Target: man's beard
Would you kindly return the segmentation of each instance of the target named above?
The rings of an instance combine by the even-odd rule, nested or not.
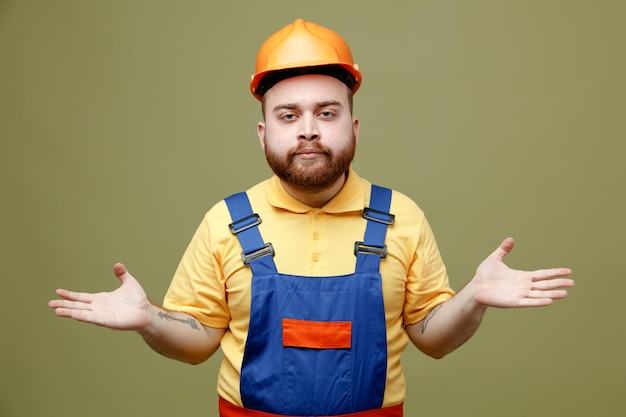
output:
[[[346,174],[355,155],[356,143],[356,138],[353,133],[350,144],[335,154],[315,142],[307,143],[303,143],[297,148],[291,151],[286,155],[280,155],[274,152],[267,145],[265,153],[267,161],[270,167],[276,175],[284,181],[300,188],[310,190],[321,189],[331,185],[342,176]],[[296,154],[299,150],[306,148],[314,148],[322,152],[317,158],[308,160],[306,159],[297,159]]]

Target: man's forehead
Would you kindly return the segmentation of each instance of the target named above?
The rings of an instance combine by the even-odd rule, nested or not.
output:
[[[348,102],[347,93],[348,87],[342,82],[331,76],[316,74],[308,74],[285,79],[276,84],[265,94],[266,104],[272,107],[280,104],[297,105],[305,102],[310,103],[329,103],[333,102],[337,105],[343,105]]]

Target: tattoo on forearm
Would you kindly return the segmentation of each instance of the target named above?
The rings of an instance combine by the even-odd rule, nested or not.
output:
[[[178,318],[163,312],[164,311],[159,311],[158,315],[161,319],[172,320],[183,323],[189,324],[190,327],[195,330],[200,330],[196,320],[190,317],[186,319],[184,319]]]
[[[425,331],[429,321],[431,320],[442,306],[441,304],[431,310],[431,311],[426,317],[423,321],[421,328],[421,333],[422,335]]]

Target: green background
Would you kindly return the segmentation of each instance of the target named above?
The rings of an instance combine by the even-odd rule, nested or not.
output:
[[[137,334],[113,331],[57,318],[46,305],[57,287],[88,291],[112,290],[118,285],[110,267],[121,260],[142,283],[153,301],[160,302],[182,253],[206,209],[226,195],[246,188],[270,175],[254,131],[261,109],[247,89],[258,46],[272,33],[299,16],[334,29],[347,39],[364,74],[364,84],[355,98],[355,113],[361,120],[361,137],[354,168],[369,180],[398,189],[416,200],[430,219],[456,290],[470,279],[478,263],[509,234],[518,242],[508,261],[514,268],[572,267],[577,284],[567,300],[540,310],[489,310],[481,329],[465,347],[437,362],[408,347],[403,359],[408,381],[406,415],[523,416],[601,416],[622,414],[626,374],[623,299],[624,289],[626,81],[626,1],[261,1],[0,1],[0,131],[2,283],[1,293],[0,416],[216,416],[215,381],[220,354],[196,367],[168,360],[150,351]]]

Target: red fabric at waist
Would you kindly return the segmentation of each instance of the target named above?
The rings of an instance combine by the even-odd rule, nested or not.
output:
[[[220,417],[281,417],[281,415],[246,409],[237,406],[219,397],[219,409]],[[338,415],[333,417],[403,417],[403,404],[399,404],[395,406],[359,412],[355,413]]]

